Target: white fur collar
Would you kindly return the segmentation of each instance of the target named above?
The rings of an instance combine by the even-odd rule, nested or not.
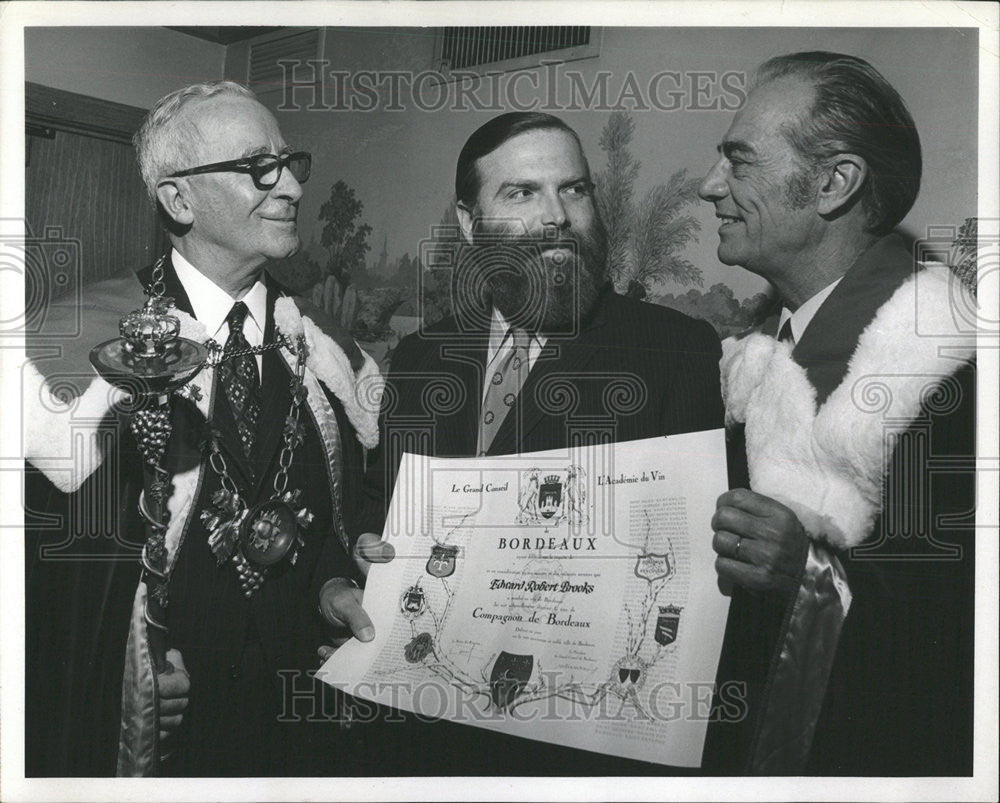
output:
[[[23,370],[24,456],[62,492],[74,492],[103,462],[99,427],[122,393],[97,376],[84,393],[76,397],[50,385],[29,361]],[[378,444],[377,416],[384,381],[374,360],[362,350],[364,365],[355,375],[342,348],[309,319],[303,317],[291,297],[281,297],[276,300],[274,315],[277,330],[291,338],[304,334],[309,351],[306,366],[342,404],[361,444],[370,449]],[[191,316],[174,308],[170,313],[180,319],[180,336],[204,343],[209,337],[203,325]],[[188,384],[197,386],[201,393],[196,402],[203,415],[208,416],[211,373],[203,370]]]
[[[792,360],[790,347],[758,332],[740,340],[730,338],[724,341],[721,368],[727,423],[745,422],[751,488],[792,507],[811,536],[843,550],[866,540],[881,504],[882,485],[894,437],[918,416],[927,393],[975,355],[977,307],[962,284],[945,266],[928,266],[903,283],[882,307],[860,337],[844,379],[817,412],[815,392],[803,368]]]
[[[361,350],[365,364],[355,373],[352,369],[348,358],[341,346],[310,319],[301,315],[297,306],[290,297],[283,296],[276,300],[274,313],[275,323],[279,331],[294,339],[301,334],[305,336],[308,352],[306,367],[338,398],[354,428],[359,441],[366,449],[374,448],[378,442],[378,416],[384,383],[377,365],[371,356]]]

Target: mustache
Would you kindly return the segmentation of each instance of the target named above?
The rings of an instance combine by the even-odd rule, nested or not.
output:
[[[543,265],[556,269],[579,266],[599,284],[607,279],[608,241],[607,231],[599,213],[596,209],[591,224],[583,227],[560,226],[548,224],[530,228],[521,220],[502,218],[477,218],[473,225],[470,252],[481,255],[485,262],[504,264],[508,262],[521,265],[521,271],[532,271]],[[548,251],[561,250],[570,252],[568,258],[558,254],[551,260]],[[474,256],[472,262],[479,261]]]

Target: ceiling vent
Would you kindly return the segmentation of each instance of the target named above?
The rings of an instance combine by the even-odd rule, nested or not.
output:
[[[452,70],[466,69],[559,50],[588,45],[590,41],[591,30],[589,26],[546,26],[520,26],[516,27],[446,27],[442,35],[442,60],[447,61]]]
[[[490,72],[504,72],[536,67],[544,60],[570,61],[599,55],[601,29],[588,26],[509,26],[505,27],[448,27],[440,29],[435,56],[435,66],[444,73],[461,71],[483,74]]]

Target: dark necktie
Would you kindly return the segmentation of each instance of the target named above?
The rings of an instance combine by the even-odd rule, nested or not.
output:
[[[500,361],[495,364],[494,372],[489,376],[489,384],[484,398],[480,423],[478,451],[481,456],[488,450],[507,414],[512,407],[529,371],[529,362],[528,347],[530,336],[526,331],[512,328],[508,334],[512,344],[510,352]]]
[[[225,353],[242,352],[237,356],[224,360],[219,366],[220,378],[232,410],[245,456],[250,457],[259,423],[261,411],[261,395],[260,380],[255,356],[248,352],[250,346],[243,332],[243,325],[249,310],[243,302],[235,302],[226,320],[230,330],[224,349]]]
[[[778,336],[779,341],[787,343],[791,346],[795,345],[794,337],[791,325],[791,318],[788,318],[782,326]]]

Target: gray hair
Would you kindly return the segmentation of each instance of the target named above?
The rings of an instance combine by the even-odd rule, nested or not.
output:
[[[784,128],[784,134],[804,162],[814,169],[837,153],[847,152],[859,155],[868,163],[869,175],[859,195],[870,232],[880,235],[888,233],[903,219],[912,207],[920,188],[922,168],[921,146],[915,122],[899,94],[878,71],[863,59],[839,53],[811,51],[772,58],[760,66],[755,77],[755,86],[787,76],[801,78],[811,83],[815,91],[812,107],[798,120],[790,121]]]
[[[244,97],[256,101],[258,97],[251,91],[238,83],[223,80],[194,84],[175,91],[161,98],[149,112],[133,139],[140,171],[151,201],[156,204],[156,187],[159,180],[179,169],[190,142],[190,137],[184,135],[191,133],[179,119],[179,113],[188,103],[220,95]]]

